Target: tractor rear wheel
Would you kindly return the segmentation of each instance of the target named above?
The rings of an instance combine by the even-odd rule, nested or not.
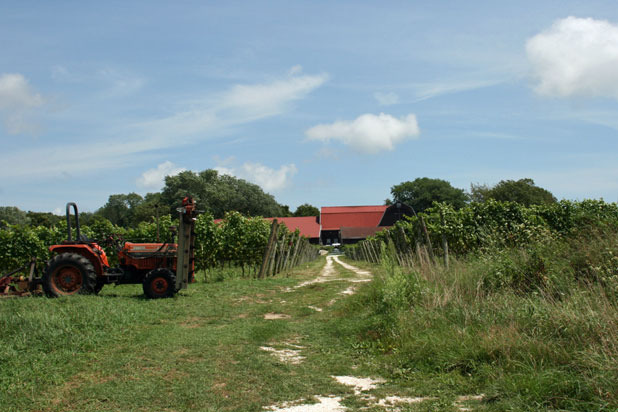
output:
[[[92,294],[95,290],[97,279],[96,273],[92,264],[88,259],[81,255],[74,253],[63,253],[53,257],[49,262],[42,279],[42,286],[47,296],[51,297],[55,297],[79,294]]]
[[[176,276],[171,270],[163,268],[155,269],[148,272],[143,281],[143,290],[146,297],[152,299],[173,297],[176,292]]]

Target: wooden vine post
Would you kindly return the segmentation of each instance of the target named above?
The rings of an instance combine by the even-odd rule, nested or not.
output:
[[[264,278],[266,274],[270,260],[271,254],[272,254],[273,244],[276,239],[278,228],[278,223],[277,219],[274,219],[271,226],[271,231],[267,245],[266,249],[265,249],[263,258],[261,266],[258,274],[258,278]]]
[[[434,257],[433,250],[430,238],[427,229],[423,216],[419,216],[422,230],[424,235],[429,256],[432,262],[434,262]]]

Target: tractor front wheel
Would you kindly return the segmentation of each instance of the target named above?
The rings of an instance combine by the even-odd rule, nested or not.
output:
[[[42,279],[42,286],[47,296],[51,297],[55,297],[79,294],[92,294],[95,290],[97,279],[96,273],[92,264],[88,259],[81,255],[74,253],[63,253],[53,257],[49,262]]]
[[[143,288],[145,296],[152,299],[173,297],[176,292],[176,277],[174,273],[168,269],[160,268],[148,272],[143,281]]]

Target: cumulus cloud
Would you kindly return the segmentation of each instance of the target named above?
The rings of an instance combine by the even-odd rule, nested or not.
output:
[[[360,152],[373,154],[386,150],[393,150],[395,145],[407,139],[417,137],[420,132],[415,114],[410,114],[399,119],[387,114],[382,113],[378,115],[370,114],[364,114],[352,121],[340,121],[329,124],[321,124],[313,127],[306,131],[306,136],[311,140],[326,141],[337,140]]]
[[[185,168],[177,167],[171,161],[166,161],[156,166],[158,167],[146,171],[138,178],[136,182],[139,187],[146,189],[158,190],[162,188],[164,184],[164,178],[167,176],[172,176],[186,170]]]
[[[557,97],[579,96],[590,97],[600,96],[618,98],[618,26],[604,20],[597,20],[590,18],[579,18],[571,16],[557,21],[548,29],[529,39],[526,45],[527,56],[532,66],[533,74],[538,83],[535,88],[536,92],[543,95]]]
[[[33,91],[28,82],[22,74],[2,74],[0,77],[0,116],[5,127],[10,134],[17,134],[27,132],[33,132],[37,129],[37,125],[32,121],[32,110],[44,104],[44,100],[41,95]]]
[[[268,192],[281,190],[288,186],[291,182],[292,177],[297,173],[297,167],[293,164],[282,165],[279,169],[274,169],[258,163],[246,162],[240,168],[236,168],[228,166],[219,166],[215,168],[219,173],[237,177],[259,185],[263,189]]]
[[[392,92],[385,93],[379,92],[375,92],[374,96],[380,105],[393,105],[399,103],[399,97],[396,93]]]

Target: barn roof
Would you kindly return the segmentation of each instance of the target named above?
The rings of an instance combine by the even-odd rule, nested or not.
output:
[[[379,224],[388,206],[340,206],[336,207],[322,207],[321,212],[321,220],[322,230],[337,230],[343,227],[377,227]]]
[[[273,219],[277,219],[279,223],[284,223],[289,230],[293,232],[297,229],[299,229],[301,235],[310,238],[319,238],[320,234],[320,226],[318,220],[316,216],[311,216],[307,217],[287,217],[265,218],[267,220],[272,221]]]

